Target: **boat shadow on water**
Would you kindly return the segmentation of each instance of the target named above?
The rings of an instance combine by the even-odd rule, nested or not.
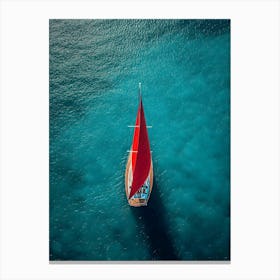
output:
[[[143,238],[147,239],[149,243],[150,256],[150,260],[179,260],[175,252],[171,237],[168,234],[168,224],[166,219],[165,210],[159,190],[159,187],[157,183],[156,178],[154,178],[153,186],[153,190],[147,206],[145,207],[131,207],[131,210],[135,218],[136,224],[137,222],[137,227],[141,228],[142,234],[144,235]]]

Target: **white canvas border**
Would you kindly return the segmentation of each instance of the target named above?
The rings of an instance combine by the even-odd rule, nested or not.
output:
[[[279,279],[279,235],[279,114],[279,1],[105,1],[23,1],[1,1],[1,164],[1,228],[0,279],[131,279],[159,279]],[[77,264],[53,265],[48,262],[48,24],[50,18],[231,18],[231,180],[231,264],[196,264],[170,265],[130,264]]]

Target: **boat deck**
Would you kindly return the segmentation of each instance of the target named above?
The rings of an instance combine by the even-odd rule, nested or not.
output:
[[[149,187],[146,188],[145,185],[141,188],[139,192],[134,195],[130,200],[129,197],[129,192],[130,194],[129,187],[129,174],[131,166],[132,154],[130,151],[128,158],[125,174],[125,186],[126,194],[128,201],[128,202],[130,205],[135,207],[146,206],[148,202],[152,190],[153,184],[153,169],[152,160],[151,163],[149,178]]]

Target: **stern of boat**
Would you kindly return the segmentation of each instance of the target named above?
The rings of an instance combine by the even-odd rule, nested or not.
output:
[[[150,195],[152,190],[153,184],[153,170],[152,159],[151,162],[150,172],[147,179],[143,185],[137,193],[129,199],[130,189],[132,182],[133,177],[132,172],[132,162],[131,164],[132,153],[130,152],[128,157],[125,174],[125,187],[127,199],[130,206],[136,207],[147,206]]]

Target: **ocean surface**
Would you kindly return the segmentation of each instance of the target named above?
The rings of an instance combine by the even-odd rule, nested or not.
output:
[[[50,260],[230,260],[230,20],[49,20],[49,39],[50,163]],[[148,130],[153,158],[155,182],[148,207],[133,208],[128,205],[124,187],[124,173],[133,130],[126,126],[135,124],[138,101],[138,85],[141,81],[146,121],[152,128]]]

